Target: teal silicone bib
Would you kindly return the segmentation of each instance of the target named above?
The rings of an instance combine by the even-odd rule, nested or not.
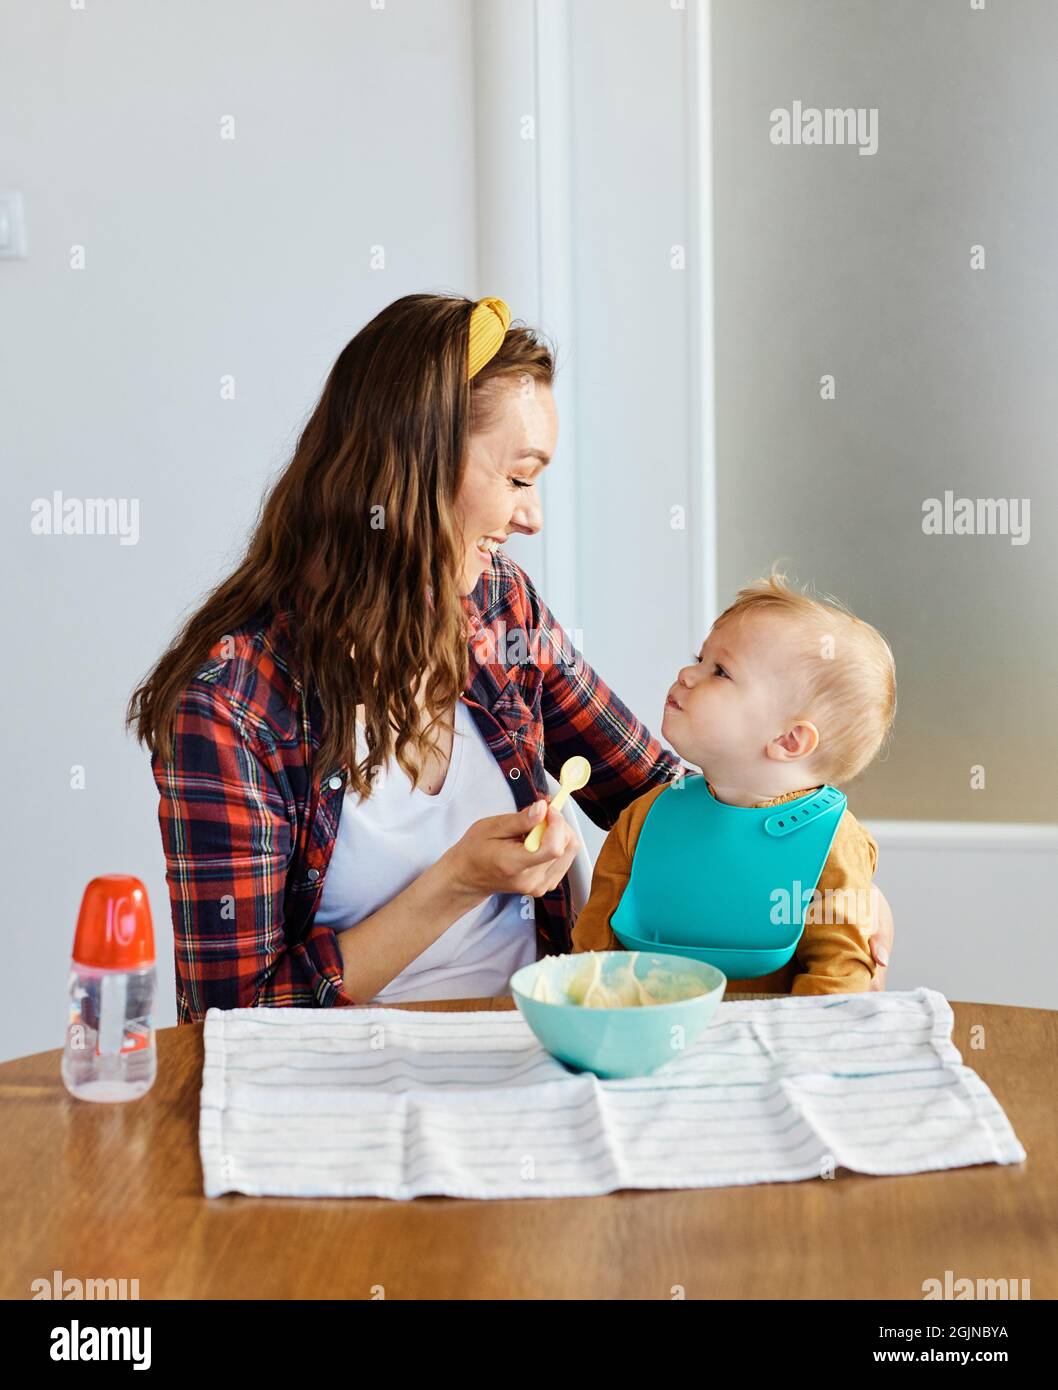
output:
[[[804,929],[804,911],[810,903],[848,800],[842,792],[828,785],[795,800],[765,807],[743,808],[720,802],[710,793],[704,777],[695,776],[666,788],[649,807],[636,845],[629,881],[610,922],[614,933],[627,949],[670,952],[709,962],[730,978],[753,978],[780,969],[791,960]]]

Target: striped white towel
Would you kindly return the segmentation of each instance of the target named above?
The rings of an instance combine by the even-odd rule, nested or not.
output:
[[[984,1163],[1016,1164],[1027,1157],[996,1099],[951,1043],[953,1014],[942,994],[923,987],[913,991],[723,1002],[700,1041],[651,1076],[613,1081],[571,1072],[542,1049],[518,1012],[409,1012],[379,1007],[357,1010],[263,1009],[208,1010],[199,1138],[206,1194],[413,1197],[430,1193],[473,1198],[592,1195],[624,1188],[696,1188],[821,1177],[839,1165],[866,1174],[898,1174]]]

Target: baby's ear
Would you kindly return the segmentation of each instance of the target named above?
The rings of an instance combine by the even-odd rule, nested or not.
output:
[[[774,740],[767,746],[767,755],[779,761],[791,761],[810,756],[818,747],[820,740],[818,730],[815,725],[808,721],[801,721],[794,725],[791,729]]]

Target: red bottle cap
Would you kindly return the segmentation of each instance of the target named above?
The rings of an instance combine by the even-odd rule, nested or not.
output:
[[[78,919],[73,950],[73,962],[87,967],[132,970],[152,965],[155,959],[152,921],[146,889],[138,878],[128,875],[113,874],[96,877],[89,882],[84,892]]]

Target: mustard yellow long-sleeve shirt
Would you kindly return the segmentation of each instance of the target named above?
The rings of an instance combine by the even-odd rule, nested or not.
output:
[[[846,808],[816,888],[823,898],[806,910],[806,924],[792,960],[783,968],[764,976],[727,982],[731,991],[813,995],[865,991],[877,969],[868,944],[871,933],[871,885],[877,862],[877,843]],[[610,925],[630,876],[636,844],[648,811],[653,802],[667,787],[657,786],[633,802],[620,815],[602,847],[594,869],[590,897],[578,917],[573,930],[573,951],[623,950]],[[819,788],[810,788],[757,804],[774,805],[793,800]]]

